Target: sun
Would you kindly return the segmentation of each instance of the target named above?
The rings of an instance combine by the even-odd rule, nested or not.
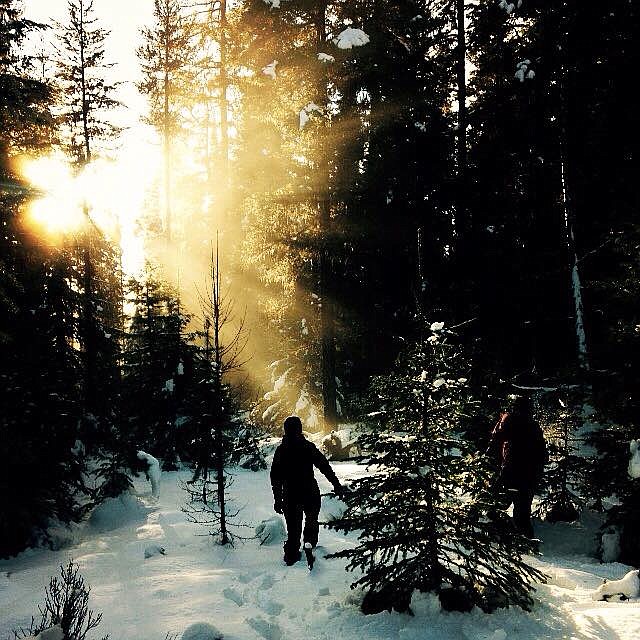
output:
[[[68,233],[76,233],[82,229],[86,221],[81,203],[81,196],[74,177],[66,160],[57,156],[47,156],[33,159],[22,159],[19,164],[19,170],[22,176],[30,185],[38,196],[32,200],[28,208],[26,221],[31,228],[45,231],[50,236],[58,236]]]
[[[118,160],[98,159],[76,172],[63,154],[55,154],[34,158],[22,158],[18,164],[18,171],[36,194],[26,212],[25,223],[32,232],[46,236],[52,243],[79,235],[91,225],[112,242],[119,245],[123,269],[127,275],[137,275],[145,264],[145,254],[140,222],[144,214],[146,196],[158,174],[160,165],[160,155],[156,145],[141,143],[129,143],[126,154],[121,154]]]

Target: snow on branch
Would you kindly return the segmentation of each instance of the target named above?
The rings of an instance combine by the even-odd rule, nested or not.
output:
[[[362,30],[360,29],[348,27],[339,34],[333,41],[336,46],[341,49],[350,49],[354,47],[362,46],[368,44],[370,40],[369,36]]]

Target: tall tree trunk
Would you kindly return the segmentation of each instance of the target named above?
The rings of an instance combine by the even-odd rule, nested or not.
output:
[[[85,52],[84,7],[83,0],[80,0],[79,6],[80,10],[79,25],[80,33],[79,31],[80,43],[79,49],[80,55],[81,85],[82,112],[83,136],[85,151],[84,159],[82,164],[85,165],[89,163],[91,159],[90,138],[88,123],[88,112],[89,106],[87,96],[85,70]]]
[[[227,0],[220,0],[220,35],[219,39],[220,55],[220,68],[219,72],[220,92],[220,130],[222,169],[223,176],[221,181],[223,185],[225,196],[228,196],[229,178],[229,135],[228,112],[228,100],[227,51],[228,47],[227,38]]]
[[[565,25],[563,28],[560,50],[562,61],[560,81],[560,166],[561,194],[563,209],[563,218],[568,261],[571,275],[571,287],[574,316],[574,328],[577,350],[578,365],[582,371],[589,371],[589,361],[584,319],[584,310],[581,280],[574,228],[575,224],[575,212],[568,175],[568,131],[570,119],[568,112],[568,39]],[[564,17],[570,15],[566,0],[563,6]]]
[[[88,216],[89,218],[88,207],[84,203],[83,208],[86,219],[87,229],[82,235],[83,275],[83,291],[84,366],[85,370],[84,399],[84,414],[92,413],[95,408],[96,355],[94,327],[93,290],[93,270],[91,258],[91,237]]]
[[[465,0],[456,0],[456,18],[457,32],[456,65],[458,112],[456,148],[457,174],[457,183],[456,230],[458,237],[458,244],[464,253],[467,243],[469,231],[468,209],[466,199],[467,143],[467,129],[468,119],[467,115],[466,52]]]
[[[321,145],[319,169],[321,172],[319,188],[320,245],[319,266],[319,289],[321,304],[320,316],[321,332],[321,356],[324,429],[327,433],[336,427],[338,420],[336,376],[335,329],[335,309],[332,297],[331,284],[334,277],[330,247],[331,223],[330,213],[331,209],[329,186],[329,155],[326,142],[328,136],[324,135]],[[326,27],[327,1],[323,0],[319,5],[316,23],[317,53],[323,52],[327,38]],[[324,72],[319,75],[318,90],[319,105],[327,105],[327,84]]]
[[[170,97],[170,81],[169,62],[170,44],[169,40],[170,18],[170,5],[169,0],[165,0],[165,7],[164,59],[164,75],[163,96],[164,100],[163,107],[163,143],[164,165],[164,187],[165,209],[166,239],[169,244],[172,238],[171,188],[170,187],[171,165],[170,155],[171,149]]]

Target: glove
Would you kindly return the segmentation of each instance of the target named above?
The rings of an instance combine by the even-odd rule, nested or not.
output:
[[[279,514],[283,513],[282,501],[277,499],[274,502],[274,511]]]

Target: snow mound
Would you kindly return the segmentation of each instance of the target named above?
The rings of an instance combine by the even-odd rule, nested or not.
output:
[[[592,594],[592,599],[597,601],[602,600],[607,600],[610,596],[622,595],[628,598],[636,598],[640,597],[640,581],[639,570],[631,570],[624,577],[619,580],[614,580],[606,582],[601,585]]]
[[[640,478],[640,440],[632,440],[630,444],[630,448],[631,458],[628,465],[628,474],[632,479],[636,479]]]
[[[164,547],[156,544],[151,544],[153,545],[149,545],[145,548],[144,555],[145,559],[147,559],[159,555],[166,555],[166,551]]]
[[[130,493],[124,493],[119,496],[114,498],[109,498],[95,508],[91,514],[89,521],[92,528],[98,532],[111,531],[133,523],[144,521],[147,514],[147,510],[141,500]]]
[[[277,544],[283,541],[286,535],[285,527],[282,518],[278,516],[275,516],[262,521],[256,526],[255,531],[257,537],[260,541],[261,545],[265,544],[269,545],[273,544]]]
[[[370,40],[369,36],[364,31],[360,29],[348,27],[339,34],[333,41],[336,46],[341,49],[349,49],[360,46],[366,45]]]
[[[59,625],[56,625],[40,632],[37,636],[30,636],[24,639],[26,640],[64,640],[65,635],[62,629]]]
[[[322,511],[323,519],[329,522],[341,518],[344,514],[346,510],[346,504],[338,498],[327,496],[322,499]]]
[[[222,640],[223,636],[219,630],[211,624],[202,622],[198,623],[195,623],[189,626],[184,632],[180,640]]]
[[[148,465],[147,474],[152,486],[152,494],[155,499],[160,498],[160,483],[161,473],[159,461],[153,456],[141,450],[137,452],[138,459],[146,461]]]

